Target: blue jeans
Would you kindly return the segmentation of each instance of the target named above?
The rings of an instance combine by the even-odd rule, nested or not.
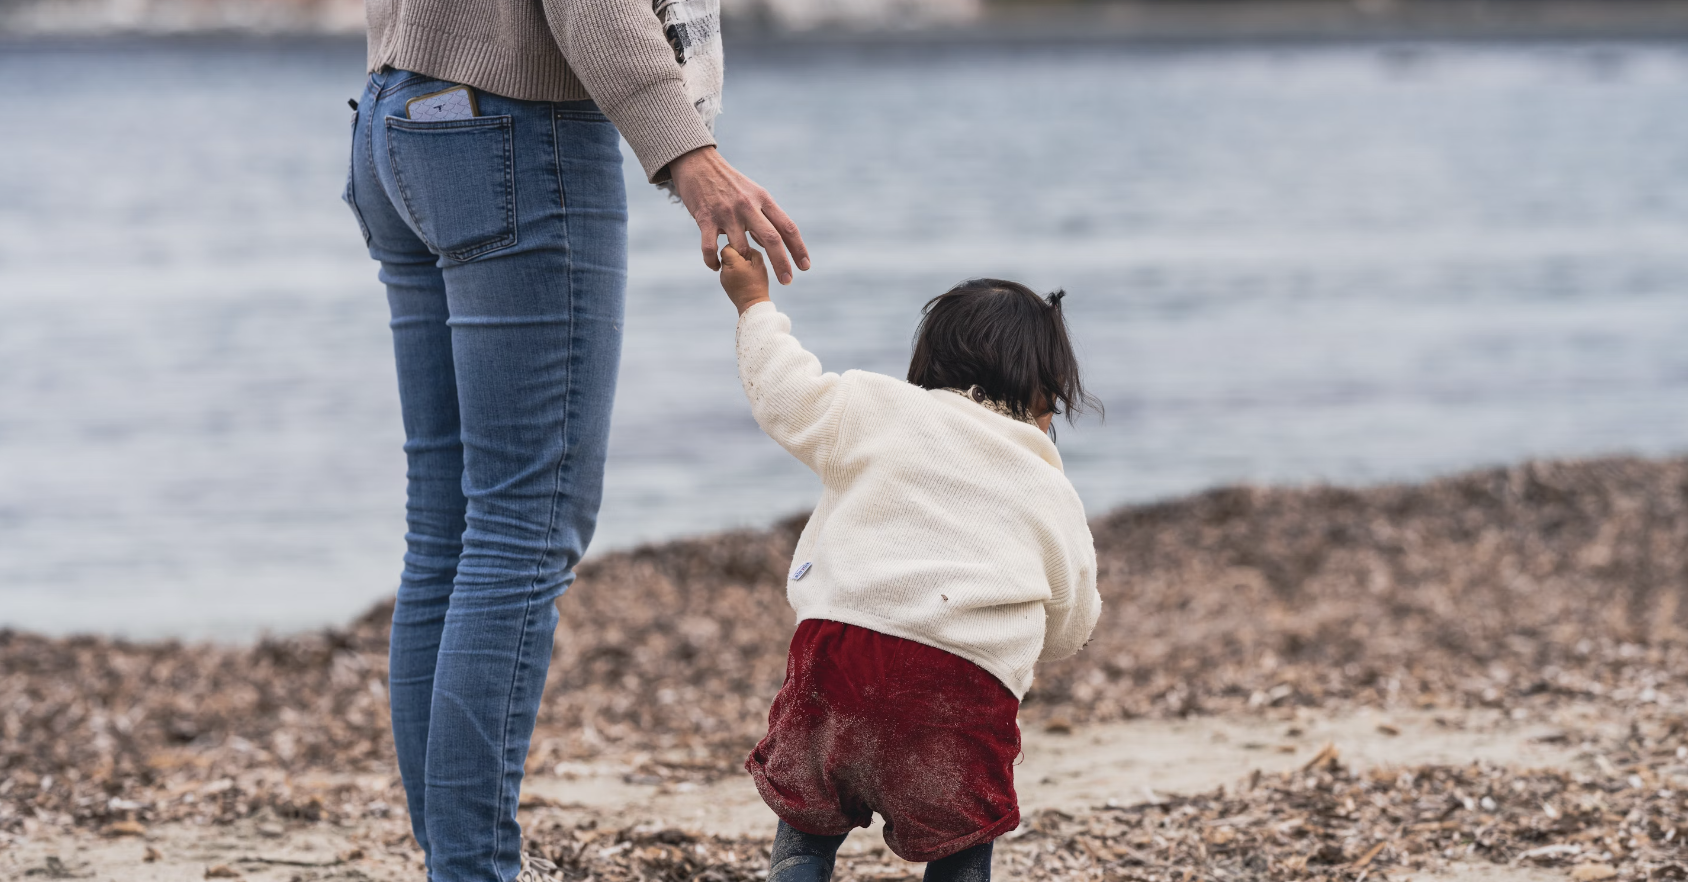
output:
[[[626,205],[618,132],[592,102],[526,103],[477,91],[477,118],[422,123],[407,118],[406,101],[453,85],[409,72],[387,70],[371,75],[355,115],[350,173],[346,194],[388,294],[408,459],[407,550],[393,618],[390,657],[390,699],[395,744],[414,831],[434,882],[507,882],[518,873],[521,838],[516,812],[523,769],[546,678],[558,615],[555,605],[593,533],[599,505],[621,341],[626,273]]]

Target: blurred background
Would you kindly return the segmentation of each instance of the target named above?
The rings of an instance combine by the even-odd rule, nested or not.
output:
[[[976,0],[726,0],[728,87],[718,133],[727,157],[771,190],[804,230],[815,268],[775,295],[828,367],[903,373],[919,306],[961,278],[991,274],[1064,289],[1090,383],[1108,412],[1059,431],[1068,471],[1092,513],[1223,484],[1405,481],[1528,458],[1688,452],[1688,3],[1661,0],[1059,3]],[[0,0],[0,75],[9,108],[0,129],[0,628],[235,640],[343,621],[394,589],[402,551],[403,457],[383,292],[343,203],[351,98],[363,84],[362,5],[354,0]],[[695,226],[639,175],[629,154],[632,244],[628,326],[598,550],[770,521],[812,506],[819,484],[751,422],[735,375],[732,310],[697,256]]]

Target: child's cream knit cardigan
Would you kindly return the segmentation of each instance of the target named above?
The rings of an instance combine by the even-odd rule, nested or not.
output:
[[[769,435],[820,476],[825,490],[797,545],[786,591],[799,621],[826,618],[935,646],[975,662],[1022,698],[1032,682],[1034,662],[1071,656],[1087,641],[1100,613],[1094,550],[1081,502],[1065,475],[1054,443],[1036,427],[998,414],[953,391],[928,391],[894,378],[869,372],[823,373],[819,361],[790,334],[790,320],[767,301],[749,308],[738,321],[737,348],[740,375],[757,421]]]

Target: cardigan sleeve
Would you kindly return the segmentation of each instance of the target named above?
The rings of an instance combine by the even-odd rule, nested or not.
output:
[[[667,181],[669,164],[687,151],[717,143],[687,96],[683,75],[649,0],[543,0],[544,13],[564,59],[599,107],[631,145],[651,183]]]
[[[791,322],[769,301],[750,307],[740,318],[737,330],[737,354],[741,381],[758,425],[774,440],[823,478],[838,436],[851,384],[837,373],[823,372],[819,359],[804,349],[790,332]]]
[[[1039,661],[1050,661],[1074,655],[1087,643],[1100,616],[1101,600],[1096,584],[1096,563],[1093,541],[1086,526],[1083,530],[1083,542],[1075,544],[1063,566],[1058,569],[1051,580],[1051,599],[1045,603],[1045,638]]]

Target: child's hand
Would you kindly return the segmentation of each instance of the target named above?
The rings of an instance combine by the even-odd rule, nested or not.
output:
[[[720,256],[721,263],[720,282],[741,315],[754,304],[769,300],[769,282],[767,270],[762,253],[750,248],[748,260],[729,245],[722,250]]]

